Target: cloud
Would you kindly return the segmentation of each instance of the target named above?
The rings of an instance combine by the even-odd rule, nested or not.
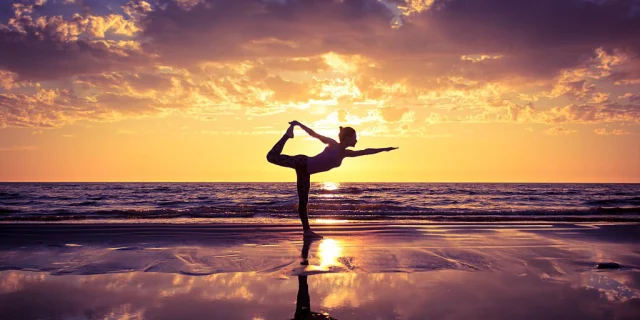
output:
[[[4,89],[11,89],[15,85],[15,81],[17,77],[18,76],[14,73],[0,70],[0,87]]]
[[[557,127],[553,127],[544,131],[546,134],[553,135],[564,135],[571,134],[577,132],[576,130],[565,128],[567,127],[559,126],[555,126]]]
[[[12,14],[0,23],[0,116],[1,126],[62,126],[81,119],[100,121],[177,112],[200,119],[215,119],[217,115],[233,113],[245,116],[269,116],[297,108],[322,117],[341,109],[338,119],[369,125],[371,133],[416,129],[418,125],[446,122],[502,122],[563,124],[625,122],[638,123],[639,117],[634,93],[613,100],[621,92],[636,92],[640,81],[640,42],[635,35],[640,32],[640,18],[633,1],[477,0],[396,0],[374,1],[356,0],[276,1],[254,0],[125,0],[111,3],[79,1],[65,3],[58,1],[17,3],[7,7]],[[42,99],[43,88],[55,93],[54,104]],[[619,86],[613,97],[613,86]]]
[[[138,96],[124,93],[101,93],[94,96],[80,97],[68,90],[38,88],[33,94],[9,93],[0,93],[0,123],[4,127],[34,127],[49,128],[65,126],[81,120],[106,121],[116,121],[126,117],[134,117],[166,114],[166,110],[176,108],[173,104],[151,97]]]
[[[562,97],[560,96],[568,97],[574,100],[578,100],[587,96],[595,93],[596,87],[594,84],[590,83],[586,80],[582,80],[573,82],[563,82],[561,79],[554,87],[552,91],[545,95],[549,97]]]
[[[32,95],[9,93],[0,94],[0,117],[1,123],[5,126],[10,126],[23,127],[27,126],[54,127],[70,123],[68,118],[69,113],[74,113],[72,105],[75,98],[69,91],[38,89],[36,93]]]
[[[553,77],[564,69],[578,67],[597,58],[610,68],[620,63],[612,52],[615,48],[637,52],[640,46],[633,35],[640,31],[640,18],[632,13],[632,1],[609,1],[598,4],[580,1],[524,0],[515,5],[509,0],[368,1],[356,0],[334,1],[288,1],[226,0],[214,1],[202,0],[145,2],[137,0],[122,4],[122,14],[111,13],[101,16],[80,12],[64,19],[62,15],[44,17],[32,8],[16,10],[14,19],[5,25],[5,42],[20,52],[36,47],[38,52],[57,53],[42,64],[57,64],[66,57],[81,64],[86,55],[100,62],[91,70],[87,65],[68,72],[73,74],[124,67],[108,57],[114,52],[93,47],[91,42],[109,35],[123,35],[141,45],[142,51],[122,51],[119,57],[153,56],[171,66],[187,66],[211,61],[226,62],[253,59],[278,59],[314,57],[331,52],[347,56],[360,55],[376,62],[374,66],[365,67],[361,72],[372,75],[394,76],[425,83],[452,72],[473,80],[495,80],[507,77]],[[18,67],[15,56],[6,68],[22,75],[32,75],[26,66]],[[395,17],[406,19],[400,29],[389,28],[389,21]]]
[[[610,94],[608,93],[596,92],[598,93],[594,93],[589,101],[591,103],[599,104],[603,103],[608,102]]]
[[[531,103],[526,105],[508,105],[508,115],[510,120],[514,122],[522,122],[531,121],[535,116],[536,111]]]
[[[138,45],[130,39],[140,30],[134,22],[116,14],[101,16],[73,14],[69,19],[62,16],[39,16],[33,6],[25,7],[16,3],[14,7],[14,16],[5,24],[0,23],[0,56],[0,67],[17,74],[20,79],[29,79],[33,80],[52,79],[79,74],[92,73],[121,68],[127,69],[146,61]]]
[[[38,149],[40,147],[33,145],[27,145],[23,146],[5,147],[0,147],[0,152],[7,152],[26,151],[34,151]]]
[[[172,78],[170,75],[154,73],[152,70],[147,72],[143,71],[136,73],[123,73],[113,72],[97,74],[83,75],[75,77],[74,83],[79,86],[89,89],[102,89],[107,88],[110,90],[117,90],[140,93],[147,93],[150,91],[167,91],[173,88]]]
[[[600,105],[569,105],[562,107],[555,107],[547,111],[540,115],[542,122],[551,123],[591,123],[614,122],[616,121],[640,123],[640,106],[628,105],[622,105],[614,103]]]
[[[626,93],[623,95],[618,97],[618,99],[628,99],[629,102],[633,102],[640,101],[640,94],[636,93],[637,94],[631,93]]]
[[[386,107],[380,109],[382,117],[385,121],[391,122],[395,122],[399,121],[404,118],[403,117],[409,110],[408,108],[396,107]]]
[[[256,1],[218,1],[215,6],[205,1],[192,2],[196,5],[187,10],[172,2],[165,3],[164,9],[155,10],[145,17],[145,35],[154,40],[147,47],[167,59],[175,58],[187,63],[206,60],[223,60],[272,56],[286,57],[315,55],[331,52],[349,55],[361,54],[383,62],[383,66],[402,68],[403,61],[424,63],[420,71],[433,62],[443,66],[440,71],[459,69],[477,77],[481,71],[492,71],[493,75],[514,73],[532,76],[552,76],[563,69],[577,66],[596,55],[594,51],[598,48],[631,47],[636,50],[634,35],[640,28],[640,20],[635,16],[629,16],[631,1],[611,1],[600,4],[576,1],[519,1],[517,5],[507,0],[468,0],[423,2],[426,7],[436,6],[437,10],[411,10],[411,19],[397,30],[388,27],[389,19],[397,13],[391,5],[369,1],[346,1],[342,2],[330,1],[316,1],[305,3],[294,1],[278,4]],[[492,59],[475,70],[456,57],[474,55],[503,58]],[[539,21],[551,21],[544,24]]]
[[[604,128],[599,128],[594,130],[594,132],[598,135],[626,135],[630,134],[630,132],[622,129],[613,129],[609,131],[608,131]]]
[[[126,129],[119,129],[114,133],[121,135],[134,135],[138,134],[138,132],[134,130]]]
[[[278,76],[271,76],[264,80],[265,84],[269,89],[273,91],[273,100],[281,102],[290,102],[305,101],[311,98],[310,86],[307,84],[284,80]]]

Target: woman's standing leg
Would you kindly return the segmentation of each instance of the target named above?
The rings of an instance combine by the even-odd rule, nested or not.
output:
[[[312,231],[311,230],[308,219],[308,206],[310,186],[310,176],[307,172],[307,161],[308,157],[303,155],[299,155],[293,157],[297,164],[296,168],[297,180],[297,189],[299,202],[298,205],[298,211],[302,224],[304,237],[311,238],[323,238],[322,236]]]
[[[310,188],[310,175],[306,171],[306,165],[305,168],[296,168],[297,179],[297,183],[298,203],[298,212],[302,223],[303,229],[305,233],[310,232],[311,230],[308,220],[308,200]]]

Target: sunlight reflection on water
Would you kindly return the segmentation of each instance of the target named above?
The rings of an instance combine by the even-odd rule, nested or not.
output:
[[[320,261],[320,265],[323,267],[335,266],[339,266],[340,264],[338,260],[341,256],[342,252],[342,248],[339,243],[339,242],[333,239],[323,239],[320,243],[318,249],[318,254]]]
[[[332,191],[333,190],[337,190],[340,186],[340,184],[339,183],[331,182],[324,182],[322,188],[324,190],[328,190]]]

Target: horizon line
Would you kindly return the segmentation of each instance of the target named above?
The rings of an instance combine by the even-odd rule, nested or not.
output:
[[[394,183],[413,184],[640,184],[640,181],[634,182],[582,182],[543,181],[396,181],[335,181],[328,180],[324,181],[312,181],[312,183],[369,183],[390,184]],[[0,183],[295,183],[295,181],[0,181]]]

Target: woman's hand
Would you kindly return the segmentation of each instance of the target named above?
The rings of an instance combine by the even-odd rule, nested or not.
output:
[[[301,124],[301,123],[295,120],[288,123],[291,125],[296,126],[300,126]]]

